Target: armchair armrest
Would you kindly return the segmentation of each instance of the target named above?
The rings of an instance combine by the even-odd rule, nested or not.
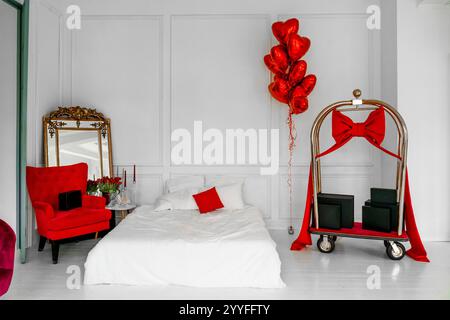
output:
[[[105,209],[106,205],[106,199],[102,197],[88,195],[86,194],[82,196],[82,206],[86,208],[97,209]]]
[[[55,215],[53,208],[49,203],[38,201],[32,203],[32,205],[36,212],[36,215],[39,216],[43,214],[46,217],[44,218],[50,219],[54,217]]]

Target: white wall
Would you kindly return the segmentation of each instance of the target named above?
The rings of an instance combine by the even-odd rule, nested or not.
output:
[[[163,182],[171,176],[193,174],[242,176],[247,177],[246,198],[262,210],[270,227],[285,228],[289,222],[287,179],[287,152],[286,107],[271,99],[267,91],[270,75],[261,60],[274,43],[270,28],[272,22],[290,17],[298,17],[301,21],[301,34],[311,38],[312,46],[306,57],[310,71],[318,75],[318,84],[310,99],[310,111],[296,118],[298,137],[294,163],[294,213],[297,226],[303,211],[309,161],[309,130],[316,115],[324,107],[334,101],[351,98],[352,89],[361,88],[365,97],[380,97],[380,32],[366,29],[366,7],[379,2],[374,0],[310,1],[289,0],[279,1],[222,1],[216,0],[176,1],[70,0],[66,4],[79,4],[83,14],[82,29],[69,32],[61,18],[65,6],[40,0],[34,13],[38,20],[35,31],[35,103],[31,123],[35,137],[31,163],[42,164],[42,138],[41,117],[60,104],[93,106],[112,119],[114,165],[129,168],[136,162],[138,171],[137,197],[138,203],[151,203],[163,191]],[[280,128],[280,173],[275,176],[259,176],[259,166],[250,165],[228,166],[175,166],[170,163],[170,135],[172,130],[180,127],[192,129],[194,120],[203,120],[204,128]],[[340,151],[324,160],[324,191],[348,192],[356,195],[357,207],[369,197],[369,187],[381,184],[380,152],[363,141],[356,139]],[[324,130],[323,148],[331,144],[329,122]]]
[[[396,0],[380,0],[381,14],[381,29],[380,29],[381,43],[381,99],[391,105],[397,108],[397,36],[396,13]],[[382,169],[381,173],[383,187],[393,188],[395,184],[395,178],[397,167],[397,160],[389,156],[382,156]],[[397,150],[397,131],[396,126],[391,117],[386,116],[387,125],[386,130],[386,135],[383,146],[390,150]]]
[[[1,112],[0,121],[0,200],[2,207],[0,210],[0,219],[6,221],[15,231],[17,214],[16,205],[16,142],[17,96],[17,10],[0,0],[0,108]]]
[[[60,25],[64,23],[62,15],[61,9],[56,6],[58,0],[39,0],[30,2],[29,62],[28,107],[28,119],[29,123],[28,138],[28,164],[41,165],[43,162],[43,148],[42,117],[63,103],[62,98],[62,38],[61,34],[64,30]]]
[[[449,67],[450,55],[450,6],[421,4],[414,0],[399,0],[397,4],[398,76],[398,108],[404,117],[409,129],[409,158],[408,163],[415,211],[419,227],[425,238],[436,240],[450,240],[450,222],[449,215],[450,173],[449,169],[450,157],[449,151],[450,139],[449,125],[450,117],[450,102],[449,98],[450,80]]]
[[[65,30],[60,26],[64,22],[62,13],[63,12],[62,2],[58,0],[35,0],[30,2],[29,60],[28,81],[28,125],[27,138],[28,142],[27,149],[27,164],[34,166],[43,166],[43,148],[42,117],[50,111],[54,110],[57,106],[62,105],[62,72],[63,68],[62,61],[62,40],[63,38],[61,34]],[[28,208],[28,213],[27,234],[31,235],[35,235],[32,231],[35,227],[35,221],[31,204],[29,201]],[[28,237],[28,245],[31,246],[34,237]]]

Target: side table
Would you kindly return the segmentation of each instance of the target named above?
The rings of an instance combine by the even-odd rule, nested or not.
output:
[[[106,206],[106,210],[107,209],[112,211],[112,215],[110,221],[110,230],[112,230],[116,225],[116,212],[120,212],[121,214],[121,220],[123,220],[126,216],[126,215],[130,213],[137,207],[136,204],[127,204],[123,205],[119,204],[110,204]]]

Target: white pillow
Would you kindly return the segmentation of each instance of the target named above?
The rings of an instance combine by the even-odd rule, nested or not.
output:
[[[156,204],[154,211],[173,210],[198,210],[197,205],[192,195],[199,192],[199,188],[190,188],[179,191],[170,193],[164,194],[157,199]]]
[[[162,198],[164,196],[161,196],[156,199],[154,211],[161,211],[170,210],[172,209],[172,205],[171,205],[170,201],[167,200]]]
[[[244,177],[233,176],[223,175],[218,175],[216,176],[205,176],[205,186],[211,186],[209,187],[217,186],[221,186],[235,184],[242,184],[246,181]]]
[[[202,188],[204,185],[204,177],[200,175],[201,176],[197,176],[193,175],[194,176],[184,176],[168,179],[166,183],[166,190],[170,193],[180,191],[184,189],[191,188]]]
[[[244,202],[242,193],[243,185],[242,183],[233,184],[221,186],[216,186],[216,189],[221,201],[224,205],[224,209],[234,210],[236,209],[240,209],[244,208],[245,204]]]

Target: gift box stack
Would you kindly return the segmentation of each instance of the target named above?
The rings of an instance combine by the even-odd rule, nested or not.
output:
[[[397,191],[394,189],[371,188],[371,199],[367,200],[362,208],[362,228],[368,230],[380,231],[385,232],[390,232],[398,229],[398,221],[399,205],[397,201]]]
[[[347,195],[324,193],[318,193],[317,196],[318,204],[319,222],[320,228],[333,229],[352,228],[354,224],[354,195]]]
[[[366,230],[389,232],[397,230],[398,226],[398,221],[399,205],[397,201],[397,191],[394,189],[371,188],[371,198],[365,202],[362,208],[362,228]],[[342,228],[353,228],[354,224],[354,196],[350,195],[323,193],[317,193],[318,204],[319,224],[320,228],[338,230]]]

